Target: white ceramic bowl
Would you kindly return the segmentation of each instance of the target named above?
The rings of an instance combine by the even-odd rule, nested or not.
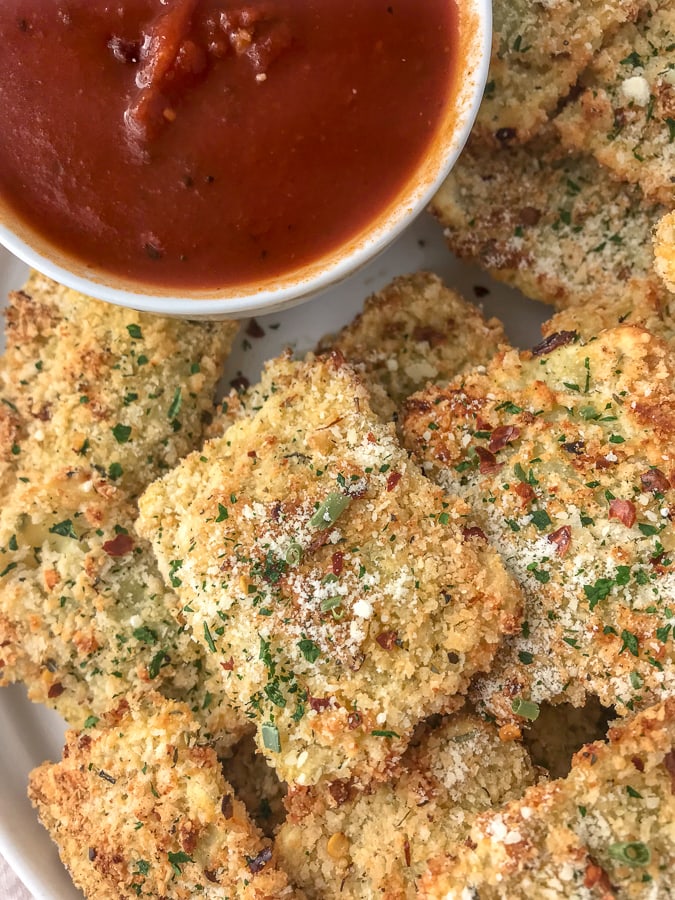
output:
[[[24,223],[0,200],[0,243],[27,264],[59,282],[84,294],[127,307],[169,316],[214,319],[236,317],[273,312],[303,302],[349,276],[389,246],[393,241],[427,205],[454,165],[468,137],[479,107],[486,81],[490,57],[492,20],[491,0],[458,0],[460,49],[460,70],[454,93],[449,99],[438,133],[425,157],[394,201],[371,224],[366,231],[311,264],[267,283],[232,287],[216,292],[192,290],[176,296],[158,286],[136,283],[90,268],[86,264],[59,251],[41,234]]]

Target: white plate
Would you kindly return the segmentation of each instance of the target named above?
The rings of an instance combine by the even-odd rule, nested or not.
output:
[[[510,340],[515,346],[530,347],[540,340],[539,325],[550,315],[546,308],[527,300],[516,292],[490,281],[483,273],[454,259],[445,248],[439,226],[428,215],[422,215],[388,251],[350,279],[305,305],[258,319],[266,333],[264,338],[247,340],[242,331],[226,367],[225,382],[242,373],[254,383],[264,361],[276,355],[288,344],[301,353],[312,348],[324,333],[338,330],[359,311],[366,296],[382,287],[396,275],[423,269],[433,270],[468,299],[475,299],[475,286],[481,286],[491,291],[479,301],[487,314],[499,316],[505,323]],[[46,759],[60,759],[65,725],[55,713],[29,703],[20,687],[0,689],[0,850],[35,897],[41,900],[81,900],[81,894],[74,889],[46,833],[40,825],[26,797],[28,772]],[[20,287],[28,272],[25,266],[0,247],[0,305],[4,306],[7,290]]]

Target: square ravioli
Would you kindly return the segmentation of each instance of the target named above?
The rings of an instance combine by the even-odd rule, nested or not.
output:
[[[484,372],[476,371],[442,389],[432,388],[409,399],[402,430],[432,478],[469,504],[481,527],[523,589],[526,601],[521,633],[504,641],[490,673],[476,679],[472,696],[501,721],[535,719],[542,702],[583,704],[588,693],[623,715],[669,696],[675,689],[675,603],[675,535],[671,521],[675,505],[675,389],[675,360],[669,346],[643,329],[625,326],[604,332],[584,345],[572,332],[553,334],[530,353],[506,352]]]
[[[597,302],[574,305],[560,310],[543,324],[541,328],[544,337],[548,337],[556,333],[572,331],[585,340],[591,339],[603,331],[623,324],[634,325],[644,328],[675,347],[675,294],[658,296],[646,294],[642,295],[628,292],[624,295],[610,296],[606,299],[598,298]]]
[[[532,900],[611,900],[666,900],[675,894],[675,698],[671,698],[610,731],[608,743],[598,742],[585,746],[576,754],[569,777],[530,788],[521,799],[478,815],[464,842],[456,844],[433,862],[423,879],[420,895],[427,900]]]
[[[285,874],[277,867],[274,849],[251,822],[244,806],[223,776],[217,755],[201,738],[197,724],[185,706],[149,693],[141,700],[132,697],[107,714],[96,727],[80,732],[68,732],[61,762],[44,764],[31,773],[29,795],[75,883],[90,900],[131,900],[136,897],[167,900],[184,900],[196,896],[214,900],[278,900],[295,897]]]
[[[593,158],[562,151],[558,137],[550,129],[528,145],[508,147],[495,151],[489,144],[472,139],[432,202],[432,210],[444,226],[449,248],[459,257],[479,264],[497,279],[518,288],[528,297],[562,307],[626,301],[630,296],[637,302],[663,297],[665,291],[653,268],[652,227],[667,210],[661,205],[646,201],[639,186],[616,182]]]
[[[568,93],[605,38],[621,24],[634,18],[640,8],[645,5],[645,0],[585,0],[584,4],[573,0],[544,0],[540,3],[529,0],[495,0],[493,7],[493,47],[488,81],[475,130],[497,142],[526,141],[546,123],[548,116]]]
[[[309,785],[325,777],[386,777],[401,756],[417,723],[429,714],[455,709],[473,674],[489,666],[502,633],[516,628],[522,598],[497,556],[472,530],[467,505],[445,497],[422,474],[399,445],[393,429],[371,411],[367,389],[338,353],[297,363],[285,356],[269,365],[266,376],[270,392],[257,413],[244,418],[147,490],[140,501],[139,529],[154,545],[162,570],[178,594],[189,623],[219,663],[232,703],[255,721],[259,746],[285,781]]]
[[[598,54],[580,80],[581,95],[566,107],[555,122],[565,146],[590,153],[620,179],[640,184],[645,196],[672,208],[675,204],[675,10],[670,2],[650,3],[634,24],[624,25]]]
[[[406,752],[400,775],[390,783],[360,787],[352,781],[338,781],[292,792],[287,802],[289,816],[278,832],[276,843],[279,859],[292,881],[303,890],[309,900],[366,900],[381,896],[393,900],[413,900],[417,895],[417,883],[431,858],[437,857],[468,832],[475,814],[521,796],[536,779],[526,751],[517,741],[501,741],[497,728],[473,714],[462,712],[433,727],[427,727],[418,742]]]
[[[98,718],[127,694],[158,690],[191,703],[207,733],[222,736],[225,743],[248,726],[222,700],[222,682],[209,667],[211,659],[193,639],[180,613],[180,604],[174,592],[165,586],[150,546],[135,532],[136,509],[122,493],[92,469],[65,469],[38,484],[20,484],[0,511],[0,685],[16,682],[25,683],[30,699],[56,709],[72,727],[82,727],[85,721]]]
[[[212,414],[215,389],[237,328],[237,323],[199,323],[142,313],[98,301],[61,286],[35,272],[22,291],[11,294],[7,311],[6,346],[0,378],[0,405],[5,407],[0,422],[0,488],[10,489],[17,471],[55,472],[65,466],[87,465],[99,469],[129,494],[138,494],[152,480],[201,443],[204,427]]]
[[[430,381],[444,383],[460,372],[473,366],[488,363],[500,345],[507,342],[503,327],[496,318],[485,319],[478,308],[444,285],[440,278],[428,272],[418,272],[410,275],[399,277],[381,291],[368,298],[361,313],[336,335],[323,338],[320,347],[338,349],[368,382],[382,388],[389,399],[382,410],[372,402],[377,411],[390,415],[409,396]]]

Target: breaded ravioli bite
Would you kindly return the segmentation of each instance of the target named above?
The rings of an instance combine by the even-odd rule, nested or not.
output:
[[[536,779],[525,750],[516,741],[501,742],[496,729],[473,714],[461,713],[451,717],[435,730],[426,730],[419,746],[411,747],[404,758],[402,773],[392,782],[362,788],[349,781],[338,781],[306,789],[298,789],[288,797],[288,817],[277,836],[276,845],[280,861],[293,883],[302,888],[308,898],[319,900],[367,900],[380,896],[395,900],[417,897],[417,882],[431,859],[443,854],[452,843],[463,838],[477,813],[521,796]]]
[[[362,313],[336,335],[323,338],[320,347],[338,349],[369,384],[374,383],[382,387],[390,399],[392,408],[398,407],[406,397],[425,386],[427,382],[445,383],[457,374],[476,365],[487,364],[502,343],[507,340],[501,323],[495,317],[486,321],[479,309],[445,286],[439,277],[427,272],[419,272],[411,275],[399,277],[381,291],[367,299]]]
[[[140,501],[139,531],[153,542],[163,572],[176,591],[192,629],[218,661],[231,701],[255,721],[259,746],[285,782],[307,784],[326,778],[386,777],[399,760],[417,723],[429,714],[455,709],[473,674],[488,667],[502,634],[516,627],[522,598],[494,552],[470,530],[467,504],[448,499],[422,475],[398,444],[392,425],[384,424],[370,409],[368,391],[339,353],[295,363],[285,356],[268,365],[269,396],[255,415],[241,420],[146,491]]]
[[[651,230],[666,208],[645,201],[638,186],[618,183],[594,159],[564,153],[550,132],[528,145],[496,150],[474,138],[431,203],[433,211],[445,227],[445,235],[451,250],[461,258],[478,263],[497,279],[514,286],[533,299],[562,306],[626,301],[630,296],[641,302],[650,297],[661,298],[665,292],[653,268]]]
[[[236,718],[229,707],[222,705],[222,679],[214,682],[208,659],[185,625],[178,622],[179,600],[164,584],[150,546],[134,532],[135,509],[119,495],[120,491],[91,469],[66,469],[40,484],[20,485],[0,512],[0,684],[23,682],[32,700],[55,708],[72,727],[81,727],[87,719],[99,717],[128,693],[160,689],[195,706],[207,732],[236,731]]]
[[[587,744],[576,756],[568,778],[530,788],[521,799],[478,815],[465,841],[456,844],[433,862],[423,879],[421,894],[427,900],[533,900],[563,900],[665,900],[675,895],[675,698],[650,708],[626,724],[611,730],[608,743]]]
[[[476,127],[481,134],[501,143],[526,140],[539,130],[562,98],[566,96],[607,35],[621,24],[634,18],[640,8],[645,5],[644,0],[587,0],[583,4],[572,0],[557,0],[553,2],[532,2],[528,0],[497,0],[493,5],[493,23],[494,33],[490,72]]]
[[[235,322],[195,323],[180,319],[157,317],[90,299],[35,273],[22,291],[11,294],[7,314],[5,365],[8,376],[1,383],[3,405],[16,412],[24,426],[20,441],[0,427],[0,440],[12,440],[18,468],[52,472],[64,466],[85,464],[99,469],[131,495],[139,493],[154,477],[169,468],[201,442],[204,425],[212,415],[214,390],[237,328]]]
[[[590,153],[620,179],[640,184],[645,196],[672,208],[675,204],[675,8],[666,0],[653,0],[644,10],[635,24],[626,24],[610,38],[581,78],[582,94],[566,107],[555,122],[565,146]]]
[[[658,297],[653,295],[638,296],[629,292],[624,296],[609,297],[605,302],[599,298],[597,302],[574,305],[560,310],[542,325],[542,333],[546,338],[558,332],[574,331],[580,338],[590,339],[596,336],[600,331],[624,324],[643,327],[675,348],[675,295]]]
[[[669,291],[675,293],[675,212],[671,212],[660,220],[657,224],[654,237],[655,263],[656,269]]]
[[[154,695],[123,701],[95,727],[83,732],[68,732],[62,761],[44,764],[31,773],[29,795],[74,882],[90,900],[128,900],[138,897],[186,900],[195,896],[226,900],[278,900],[295,897],[285,874],[278,868],[272,847],[252,824],[245,809],[222,774],[214,749],[203,743],[197,724],[185,706]]]
[[[525,593],[526,603],[521,633],[504,641],[490,673],[477,679],[473,689],[474,698],[501,721],[536,719],[540,702],[583,704],[588,693],[621,715],[669,696],[675,689],[675,539],[671,518],[674,506],[675,364],[670,347],[643,329],[625,326],[604,332],[586,344],[574,342],[573,333],[555,333],[529,353],[505,352],[485,372],[473,372],[444,389],[432,388],[409,399],[402,430],[431,477],[452,495],[463,498]]]

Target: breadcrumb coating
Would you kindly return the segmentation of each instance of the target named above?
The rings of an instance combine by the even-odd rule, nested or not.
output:
[[[665,291],[653,268],[654,260],[650,237],[654,223],[667,211],[664,207],[644,201],[639,187],[615,182],[609,173],[591,158],[563,153],[558,140],[549,133],[526,146],[496,150],[474,138],[432,202],[432,209],[445,227],[445,235],[451,250],[458,256],[478,263],[497,279],[516,287],[529,297],[561,307],[629,302],[643,303],[662,299]]]
[[[672,449],[675,435],[675,362],[668,346],[643,329],[625,326],[604,332],[588,343],[575,342],[572,332],[552,335],[530,353],[505,352],[484,372],[476,371],[442,389],[432,388],[409,399],[402,430],[432,478],[470,505],[479,524],[525,592],[526,603],[521,634],[506,639],[489,674],[476,679],[473,697],[501,721],[534,719],[542,702],[583,704],[588,693],[623,715],[669,696],[675,689],[675,651],[674,640],[675,540],[671,517],[675,502]]]
[[[675,895],[675,699],[671,698],[610,731],[608,743],[589,744],[576,755],[568,778],[530,788],[521,799],[477,816],[467,839],[439,857],[423,878],[421,896],[429,900],[517,900],[569,898],[576,900],[654,900]]]
[[[233,703],[256,723],[258,744],[283,781],[311,785],[322,777],[347,778],[356,771],[382,779],[395,767],[417,723],[430,714],[454,709],[472,674],[488,668],[502,633],[516,628],[521,599],[515,582],[507,575],[497,555],[469,530],[468,506],[447,500],[408,459],[393,430],[371,411],[366,388],[339,354],[297,362],[284,357],[268,365],[269,396],[255,415],[236,422],[221,439],[212,441],[151,487],[140,499],[139,532],[153,542],[162,572],[176,590],[193,631],[216,657]]]
[[[542,325],[542,334],[547,337],[557,332],[573,331],[581,338],[588,340],[593,338],[602,331],[622,324],[635,325],[644,328],[675,347],[675,295],[671,295],[659,297],[646,295],[641,297],[629,293],[624,296],[610,297],[607,301],[600,300],[591,304],[580,304],[571,306],[559,311]]]
[[[670,208],[675,207],[675,40],[675,10],[670,2],[652,0],[634,24],[626,24],[608,41],[581,78],[582,94],[565,108],[554,122],[565,146],[591,154],[619,179],[639,184],[645,196]]]
[[[245,724],[222,702],[222,680],[209,671],[210,662],[180,619],[178,597],[164,585],[150,546],[135,533],[136,510],[110,483],[89,468],[63,470],[42,483],[20,485],[0,512],[0,685],[19,681],[26,684],[31,699],[56,709],[72,727],[81,727],[87,719],[99,717],[129,693],[158,689],[192,704],[207,732],[238,736]]]
[[[197,724],[185,706],[151,694],[139,700],[130,697],[103,718],[97,726],[82,732],[68,732],[62,761],[44,764],[31,773],[29,795],[74,881],[90,900],[128,900],[138,897],[184,900],[193,897],[251,900],[278,900],[295,896],[284,873],[277,867],[275,851],[250,821],[247,812],[224,777],[214,750],[203,743]]]
[[[675,293],[675,212],[671,212],[660,220],[657,224],[654,237],[655,265],[656,269],[669,291]]]
[[[306,789],[297,789],[288,800],[288,819],[278,833],[276,845],[280,861],[293,883],[302,888],[308,898],[320,900],[367,900],[380,896],[395,900],[417,897],[417,883],[430,859],[443,854],[453,842],[465,836],[476,813],[520,796],[536,780],[526,752],[518,742],[501,742],[496,728],[472,714],[463,713],[453,716],[435,730],[427,730],[418,746],[408,749],[401,774],[390,783],[361,788],[352,782],[339,781]]]
[[[582,4],[573,0],[550,0],[534,3],[529,0],[496,0],[493,4],[493,47],[488,81],[476,128],[482,135],[500,143],[528,140],[543,126],[560,101],[565,97],[606,37],[621,24],[634,18],[641,7],[645,5],[644,0],[587,0]]]
[[[486,321],[479,309],[445,286],[440,278],[428,272],[420,272],[397,278],[381,291],[368,298],[361,313],[336,335],[323,338],[319,349],[338,349],[370,385],[379,385],[391,401],[381,410],[373,402],[373,408],[387,417],[409,396],[431,381],[442,384],[474,365],[487,364],[500,345],[508,342],[502,325],[496,317]]]
[[[16,460],[14,469],[35,469],[45,474],[69,465],[85,464],[98,469],[132,496],[141,492],[147,484],[199,444],[205,423],[212,416],[215,387],[237,329],[236,322],[195,323],[180,319],[154,316],[93,300],[62,286],[34,272],[23,290],[10,295],[6,318],[5,377],[0,378],[1,404],[17,416],[18,434],[0,418],[0,462],[8,458],[7,445]]]

